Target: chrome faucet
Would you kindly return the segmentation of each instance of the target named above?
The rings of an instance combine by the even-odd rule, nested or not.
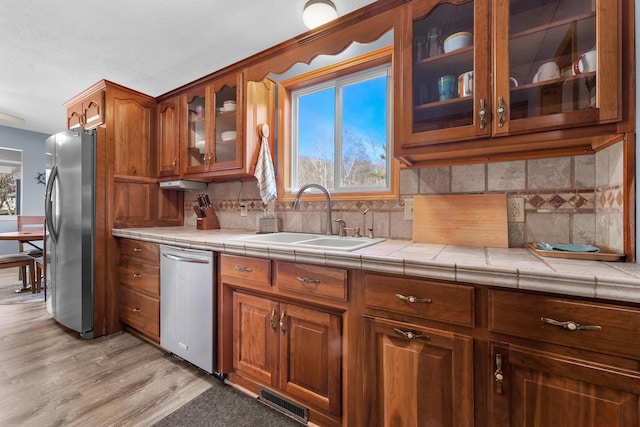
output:
[[[327,205],[326,220],[326,224],[325,235],[333,235],[332,229],[331,208],[331,198],[330,194],[326,188],[319,184],[310,183],[303,186],[299,189],[297,193],[294,201],[292,204],[292,209],[299,212],[300,202],[300,197],[307,189],[311,188],[315,188],[320,190],[325,196]]]

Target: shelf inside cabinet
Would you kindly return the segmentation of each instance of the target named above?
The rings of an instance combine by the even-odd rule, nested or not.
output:
[[[473,124],[473,96],[452,99],[444,101],[433,102],[416,106],[414,110],[414,131],[425,131],[450,128],[451,127],[470,125]]]

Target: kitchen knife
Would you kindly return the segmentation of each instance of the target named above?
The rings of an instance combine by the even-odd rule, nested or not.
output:
[[[203,216],[202,210],[197,206],[195,205],[193,205],[193,209],[195,213],[198,218],[202,218]]]
[[[205,192],[204,197],[206,202],[206,206],[207,208],[211,208],[212,206],[208,193],[207,195]]]

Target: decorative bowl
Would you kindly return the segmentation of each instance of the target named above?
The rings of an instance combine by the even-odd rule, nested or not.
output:
[[[466,47],[471,46],[473,42],[473,38],[471,33],[467,32],[458,32],[451,35],[445,39],[443,46],[444,52],[447,53]]]

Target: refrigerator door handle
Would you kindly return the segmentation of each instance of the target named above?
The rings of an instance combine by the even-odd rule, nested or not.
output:
[[[45,217],[47,228],[54,244],[57,244],[59,235],[59,232],[55,229],[53,221],[52,203],[52,194],[53,188],[55,181],[58,177],[58,166],[54,165],[52,168],[51,174],[47,183],[45,195]]]

